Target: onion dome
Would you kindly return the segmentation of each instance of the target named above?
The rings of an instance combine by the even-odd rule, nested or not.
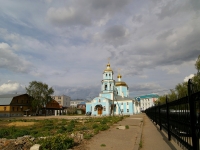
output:
[[[119,73],[117,77],[119,80],[119,78],[123,78],[122,77]]]
[[[109,64],[108,62],[107,67],[104,71],[105,72],[111,72],[109,71],[113,72],[113,71],[110,66],[110,62]]]
[[[115,82],[115,86],[124,86],[128,87],[128,86],[125,82],[121,81],[117,81],[119,82]]]

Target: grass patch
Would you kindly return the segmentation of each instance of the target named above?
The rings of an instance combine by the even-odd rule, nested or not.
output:
[[[105,144],[101,144],[101,147],[106,147],[106,145]]]
[[[109,116],[104,116],[106,117],[94,118],[76,119],[72,120],[66,119],[45,119],[41,120],[31,119],[14,119],[10,120],[2,119],[0,123],[0,138],[14,139],[18,137],[21,137],[25,135],[31,135],[31,136],[36,138],[40,137],[55,136],[62,134],[69,134],[78,132],[82,134],[83,134],[85,139],[90,139],[93,135],[97,134],[101,131],[107,130],[108,129],[114,124],[122,120],[124,118],[120,116],[113,116],[115,117]],[[19,124],[22,126],[18,126],[14,124]],[[11,125],[13,126],[8,126]]]

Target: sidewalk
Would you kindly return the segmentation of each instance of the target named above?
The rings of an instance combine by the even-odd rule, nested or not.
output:
[[[142,148],[139,149],[142,150],[181,150],[182,148],[176,143],[173,140],[169,141],[168,140],[167,134],[163,131],[161,131],[159,130],[159,126],[156,126],[144,113],[144,120],[142,136]]]
[[[169,141],[168,142],[167,135],[164,131],[160,131],[158,127],[146,116],[147,115],[143,113],[141,114],[133,115],[119,122],[113,126],[108,130],[101,132],[93,137],[91,140],[90,140],[86,142],[84,147],[81,147],[81,150],[181,150],[182,148],[177,145],[173,140]],[[129,127],[129,129],[125,129],[125,125]]]

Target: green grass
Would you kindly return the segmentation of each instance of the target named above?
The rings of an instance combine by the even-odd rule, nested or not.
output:
[[[19,119],[5,120],[1,120],[0,125],[0,138],[14,139],[25,135],[30,135],[35,138],[40,137],[51,136],[55,136],[58,134],[65,134],[65,133],[69,135],[72,133],[76,132],[80,132],[81,134],[85,135],[85,138],[88,139],[92,137],[93,135],[97,134],[101,131],[103,131],[109,129],[110,127],[111,126],[117,122],[121,121],[124,118],[120,116],[113,116],[115,117],[108,116],[104,116],[106,117],[95,118],[77,119],[73,120],[63,119],[46,119],[42,120],[30,119]],[[13,126],[11,127],[7,125],[13,122],[24,122],[24,123],[28,122],[32,122],[36,123],[34,125],[26,126]]]
[[[101,147],[106,147],[106,145],[105,144],[101,144]]]

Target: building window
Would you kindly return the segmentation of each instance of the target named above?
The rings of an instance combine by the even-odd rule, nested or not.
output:
[[[129,105],[129,103],[127,101],[127,105]]]
[[[106,111],[106,107],[104,105],[103,110]]]
[[[107,78],[107,73],[106,76]]]
[[[105,90],[107,90],[107,85],[105,85]]]
[[[123,105],[123,103],[120,104]]]
[[[129,109],[127,109],[127,112],[129,112]]]
[[[13,112],[14,111],[14,107],[12,107]]]
[[[109,76],[111,76],[110,73]]]
[[[60,95],[58,98],[59,99],[61,99]]]
[[[95,106],[94,109],[95,112],[97,110]]]
[[[4,111],[6,111],[6,107],[4,107]]]
[[[99,102],[101,102],[101,100],[99,98]]]
[[[121,112],[123,112],[123,109],[121,109]]]
[[[18,108],[17,106],[17,110],[18,112]]]

